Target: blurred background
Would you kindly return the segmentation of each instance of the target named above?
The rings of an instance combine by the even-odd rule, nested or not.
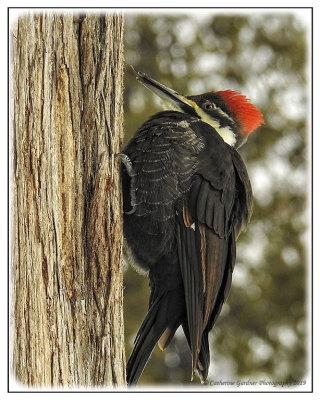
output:
[[[211,364],[208,381],[258,379],[278,381],[294,381],[304,379],[308,374],[310,326],[309,281],[311,275],[310,248],[310,154],[311,136],[309,130],[310,107],[309,70],[310,45],[308,26],[311,22],[311,11],[309,21],[290,11],[280,13],[276,10],[258,11],[237,14],[236,9],[230,14],[217,9],[204,10],[188,10],[172,13],[150,12],[142,10],[139,14],[125,13],[125,143],[129,140],[142,123],[151,115],[161,110],[158,99],[136,80],[130,65],[183,94],[198,94],[206,91],[232,89],[245,94],[264,114],[265,124],[251,135],[246,145],[239,150],[247,166],[254,193],[254,211],[248,230],[239,237],[237,248],[237,258],[230,295],[211,334]],[[156,347],[140,380],[139,385],[170,384],[199,385],[199,380],[190,383],[191,361],[188,346],[180,329],[168,349],[163,353]],[[127,359],[131,352],[134,338],[147,311],[149,293],[148,280],[127,265],[125,269],[125,328]]]

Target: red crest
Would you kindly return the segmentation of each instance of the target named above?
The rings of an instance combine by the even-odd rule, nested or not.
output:
[[[256,106],[251,103],[249,99],[245,96],[236,91],[227,90],[225,91],[220,91],[216,92],[222,97],[230,109],[235,115],[237,119],[241,126],[240,133],[242,135],[248,135],[258,127],[264,123],[263,115]]]

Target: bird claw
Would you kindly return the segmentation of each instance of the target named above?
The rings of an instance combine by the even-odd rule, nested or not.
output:
[[[125,154],[121,153],[117,153],[119,154],[115,154],[115,159],[120,158],[121,162],[125,167],[128,175],[129,175],[131,179],[130,186],[130,193],[131,201],[130,201],[132,208],[130,211],[124,213],[129,215],[134,213],[135,212],[137,207],[136,203],[136,199],[134,183],[135,183],[134,177],[135,175],[133,171],[132,162],[130,158]]]
[[[134,176],[131,159],[125,154],[123,153],[118,153],[114,155],[115,159],[119,158],[120,159],[122,164],[126,167],[127,172],[130,177]]]

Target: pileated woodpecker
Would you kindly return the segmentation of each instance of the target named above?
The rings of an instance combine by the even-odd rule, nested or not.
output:
[[[148,88],[160,96],[171,111],[163,111],[152,116],[140,127],[124,150],[122,157],[124,164],[122,175],[124,203],[124,236],[133,259],[148,275],[151,292],[148,312],[136,336],[133,350],[127,365],[127,381],[129,385],[137,382],[157,342],[162,350],[168,346],[178,327],[182,326],[192,354],[192,380],[197,370],[202,383],[207,378],[210,360],[208,336],[219,314],[229,292],[236,254],[235,240],[248,223],[252,212],[252,194],[250,182],[244,163],[236,150],[245,142],[249,134],[264,122],[262,114],[245,96],[231,90],[210,92],[194,96],[184,96],[138,71],[137,79]]]

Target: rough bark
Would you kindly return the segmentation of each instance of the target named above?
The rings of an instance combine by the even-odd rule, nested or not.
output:
[[[34,386],[70,386],[125,385],[125,364],[122,301],[123,294],[121,261],[122,247],[122,223],[121,194],[119,186],[119,166],[113,155],[119,152],[122,138],[123,26],[122,16],[114,14],[100,15],[44,14],[27,14],[19,18],[12,29],[13,160],[12,164],[13,200],[12,302],[13,340],[12,371],[18,382]]]

